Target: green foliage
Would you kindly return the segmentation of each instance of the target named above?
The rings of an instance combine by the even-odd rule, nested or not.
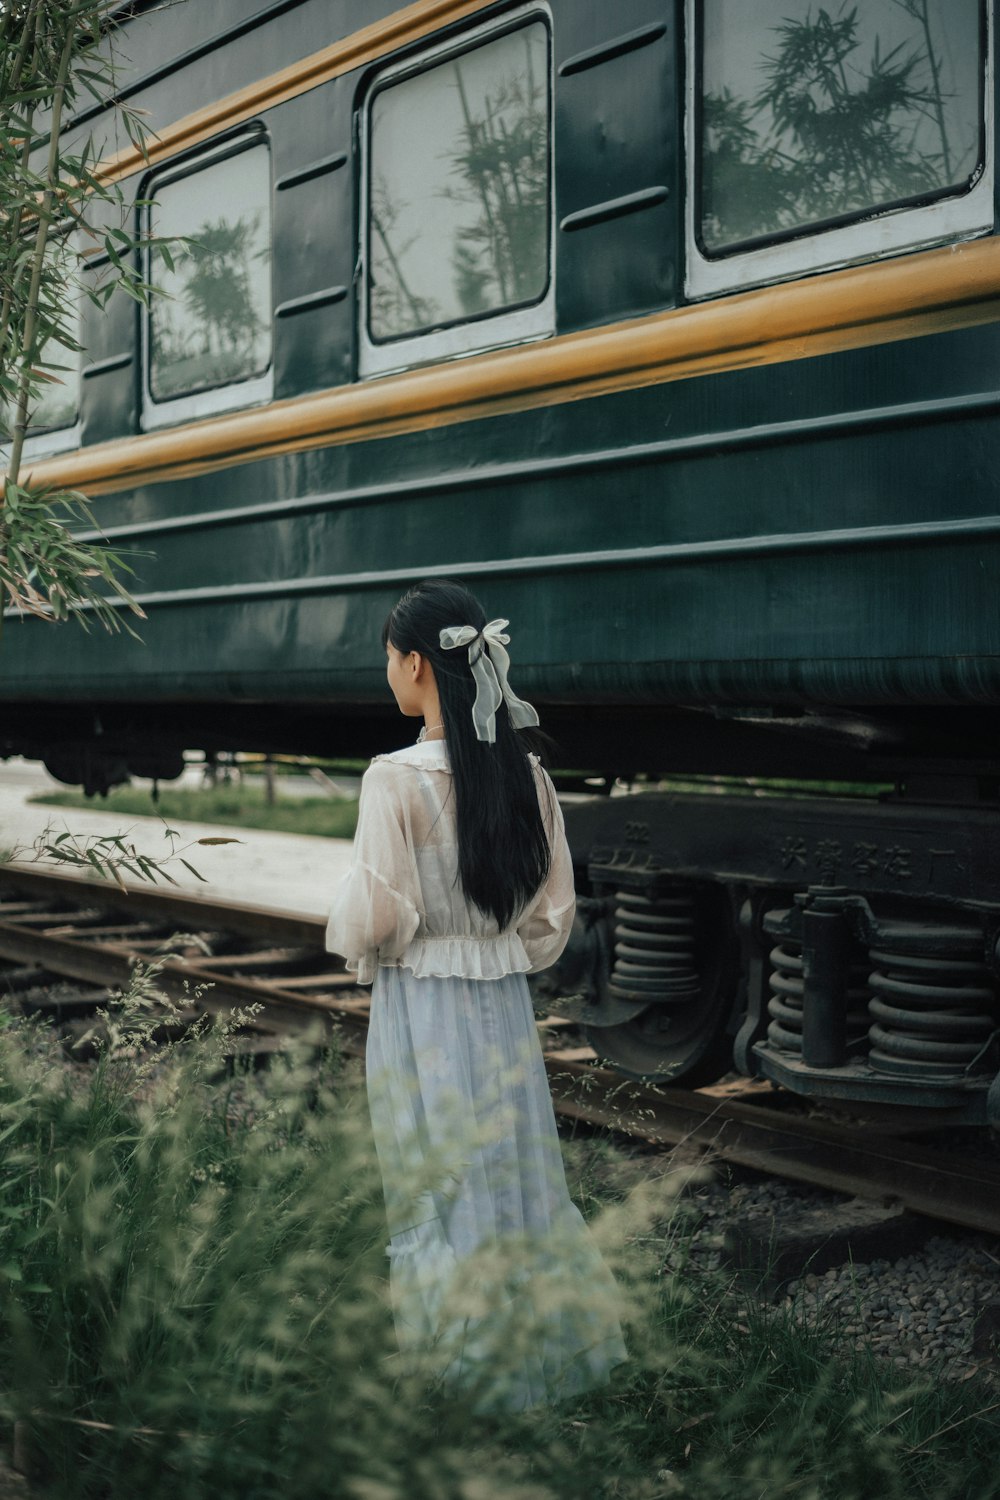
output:
[[[352,798],[280,796],[272,806],[268,804],[264,790],[258,787],[231,784],[205,789],[162,787],[155,803],[150,790],[135,786],[114,787],[101,805],[125,815],[159,816],[171,821],[184,820],[340,838],[353,838],[357,820],[357,800]],[[32,799],[35,804],[94,809],[95,801],[73,790],[47,792]]]
[[[20,611],[55,620],[65,620],[72,613],[83,627],[88,629],[88,614],[112,632],[124,624],[117,608],[107,596],[107,590],[141,619],[146,617],[118,575],[133,572],[121,554],[108,547],[83,540],[71,530],[72,523],[84,520],[97,527],[85,497],[77,491],[52,492],[44,487],[22,486],[7,475],[0,529],[6,544],[0,551],[0,596],[5,587],[11,603]],[[125,628],[133,637],[136,633],[125,623]]]
[[[217,1065],[221,1039],[207,1034],[151,1072],[135,1061],[136,1026],[120,1024],[86,1088],[77,1092],[20,1053],[0,1095],[6,1154],[0,1265],[5,1369],[19,1371],[6,1405],[29,1420],[52,1464],[52,1481],[66,1494],[227,1494],[277,1495],[293,1479],[292,1494],[319,1494],[330,1465],[356,1473],[365,1446],[378,1453],[377,1425],[392,1391],[381,1369],[390,1350],[383,1304],[368,1291],[381,1267],[381,1213],[374,1174],[357,1114],[293,1054],[275,1077],[269,1096],[252,1090],[239,1106],[235,1086],[208,1096],[204,1077]],[[25,1038],[8,1033],[7,1048],[25,1046]]]
[[[606,1142],[574,1142],[569,1150],[570,1184],[586,1183],[592,1229],[619,1276],[630,1309],[631,1361],[608,1391],[571,1404],[503,1417],[476,1415],[466,1394],[441,1387],[426,1368],[401,1365],[385,1301],[384,1215],[357,1075],[311,1045],[295,1048],[266,1075],[224,1074],[225,1023],[153,1049],[155,968],[105,1018],[97,1069],[68,1073],[44,1030],[7,1017],[0,1036],[0,1411],[25,1423],[48,1470],[45,1494],[74,1500],[143,1494],[149,1500],[321,1500],[579,1500],[583,1494],[618,1500],[744,1500],[745,1496],[821,1500],[986,1500],[998,1494],[994,1456],[999,1431],[990,1396],[966,1386],[906,1385],[873,1360],[837,1358],[828,1333],[804,1333],[784,1314],[752,1309],[720,1278],[689,1261],[690,1225],[670,1207],[676,1179],[656,1177],[655,1162],[620,1162]]]
[[[0,512],[0,596],[21,611],[48,620],[94,618],[111,632],[123,628],[121,606],[142,615],[118,575],[127,569],[121,557],[97,540],[72,535],[72,523],[94,522],[78,492],[47,489],[22,476],[24,443],[29,433],[76,414],[73,398],[55,395],[68,368],[75,368],[80,351],[79,310],[83,297],[102,308],[116,287],[142,302],[152,290],[142,279],[136,241],[124,225],[131,210],[118,186],[100,173],[92,140],[70,145],[61,133],[73,110],[91,99],[104,103],[115,98],[113,0],[8,0],[0,10],[0,89],[7,127],[0,134],[0,192],[5,232],[0,242],[0,402],[9,439],[3,506]],[[133,143],[142,147],[142,132],[137,115],[118,100],[113,113]],[[101,252],[108,268],[96,277],[87,262]]]
[[[169,866],[182,866],[201,881],[205,879],[184,855],[195,846],[239,843],[240,839],[217,836],[200,837],[184,841],[178,831],[163,823],[163,834],[167,848],[166,855],[158,859],[140,851],[133,840],[121,833],[80,835],[65,829],[57,832],[50,823],[28,844],[18,844],[7,850],[0,850],[0,863],[18,860],[28,863],[52,860],[87,874],[115,881],[123,891],[127,889],[121,875],[123,870],[137,880],[147,880],[154,884],[163,881],[174,886],[177,882]]]

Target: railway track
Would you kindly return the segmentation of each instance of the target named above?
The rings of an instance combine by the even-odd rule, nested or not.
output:
[[[181,1005],[214,1012],[260,1004],[249,1045],[263,1050],[288,1033],[314,1027],[318,1020],[336,1028],[341,1049],[363,1057],[369,996],[323,947],[324,924],[319,919],[281,914],[156,888],[133,889],[126,895],[103,882],[9,867],[0,877],[0,958],[8,962],[7,984],[42,984],[48,974],[96,987],[96,997],[81,997],[81,1009],[109,988],[126,985],[137,959],[158,958],[157,987]],[[1000,1167],[876,1132],[790,1113],[760,1100],[775,1098],[747,1087],[745,1097],[712,1090],[661,1089],[629,1081],[574,1052],[557,1050],[545,1054],[556,1112],[664,1145],[693,1144],[716,1156],[775,1175],[862,1197],[896,1200],[912,1212],[1000,1236]],[[183,953],[160,958],[163,942],[180,932],[191,936]],[[51,1008],[62,1016],[67,1004],[56,999]]]

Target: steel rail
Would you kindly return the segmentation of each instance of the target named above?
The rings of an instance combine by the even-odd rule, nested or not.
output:
[[[260,1005],[279,1016],[282,1026],[290,1030],[312,1027],[329,1015],[349,1013],[350,1003],[345,996],[339,1003],[283,989],[279,980],[270,982],[240,977],[182,957],[152,958],[146,950],[137,956],[125,942],[88,942],[14,922],[0,920],[0,956],[87,983],[126,987],[133,975],[137,959],[157,965],[156,986],[173,999],[191,1003],[194,998],[205,1008],[212,1010]],[[353,974],[340,976],[346,989],[356,986]]]
[[[545,1060],[556,1113],[663,1145],[693,1144],[715,1157],[775,1175],[862,1197],[897,1200],[913,1212],[971,1229],[1000,1234],[1000,1167],[832,1123],[787,1115],[774,1108],[708,1094],[639,1084],[601,1067],[549,1055]],[[0,877],[0,887],[32,899],[0,905],[0,957],[98,985],[127,984],[138,957],[148,962],[150,954],[130,952],[127,939],[87,941],[85,925],[73,936],[65,913],[53,913],[47,928],[36,904],[48,902],[181,923],[189,931],[228,931],[301,949],[322,949],[323,921],[157,889],[119,891],[106,883],[9,867]],[[278,1030],[303,1030],[321,1024],[335,1029],[337,1045],[346,1053],[363,1057],[366,1033],[365,1002],[347,971],[322,974],[322,993],[310,995],[282,986],[282,976],[252,979],[228,971],[236,961],[229,955],[213,970],[211,958],[199,962],[173,956],[158,961],[157,985],[174,999],[215,1011],[234,1006],[263,1005],[261,1020]]]
[[[897,1200],[913,1212],[972,1229],[1000,1235],[1000,1169],[992,1163],[969,1162],[964,1157],[830,1123],[789,1116],[775,1109],[678,1089],[660,1089],[628,1081],[610,1070],[554,1060],[547,1061],[557,1112],[657,1143],[699,1145],[710,1155],[775,1175],[862,1197]]]
[[[21,890],[31,899],[64,901],[71,906],[81,905],[84,901],[133,916],[138,915],[174,920],[186,926],[186,930],[225,930],[253,937],[273,939],[290,945],[323,946],[325,924],[322,919],[255,907],[244,903],[224,901],[189,894],[173,887],[130,884],[125,892],[109,881],[44,871],[21,865],[9,865],[0,870],[0,887]]]

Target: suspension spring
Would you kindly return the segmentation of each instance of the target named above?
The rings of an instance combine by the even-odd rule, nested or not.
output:
[[[767,1035],[769,1044],[780,1050],[801,1055],[803,1046],[803,1000],[804,990],[802,944],[787,937],[770,951],[771,974],[768,1012],[771,1017]],[[870,966],[862,946],[857,944],[851,958],[847,996],[847,1047],[850,1057],[863,1055],[867,1047],[869,1023],[867,975]]]
[[[649,998],[650,1002],[683,1003],[700,994],[700,984],[695,955],[695,900],[691,890],[675,889],[652,898],[625,890],[616,891],[614,961],[609,983],[609,994],[620,999]]]
[[[982,959],[982,936],[977,928],[941,927],[934,934],[939,953],[927,953],[926,928],[921,929],[921,952],[913,952],[914,925],[898,922],[890,930],[883,929],[879,947],[870,951],[874,971],[870,977],[870,1065],[878,1071],[897,1075],[952,1076],[991,1071],[997,1062],[989,1042],[998,1028],[997,993]]]
[[[772,1018],[767,1033],[769,1043],[780,1050],[802,1054],[803,964],[801,944],[786,939],[785,943],[775,946],[770,953],[771,973],[768,1012]]]

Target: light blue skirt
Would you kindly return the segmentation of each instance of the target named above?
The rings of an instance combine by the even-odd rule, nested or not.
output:
[[[617,1288],[567,1190],[549,1090],[527,984],[521,973],[495,980],[416,978],[406,969],[381,966],[373,988],[367,1052],[368,1094],[386,1201],[393,1310],[401,1351],[418,1353],[441,1377],[469,1388],[479,1409],[521,1409],[575,1395],[606,1382],[611,1369],[625,1359]]]

